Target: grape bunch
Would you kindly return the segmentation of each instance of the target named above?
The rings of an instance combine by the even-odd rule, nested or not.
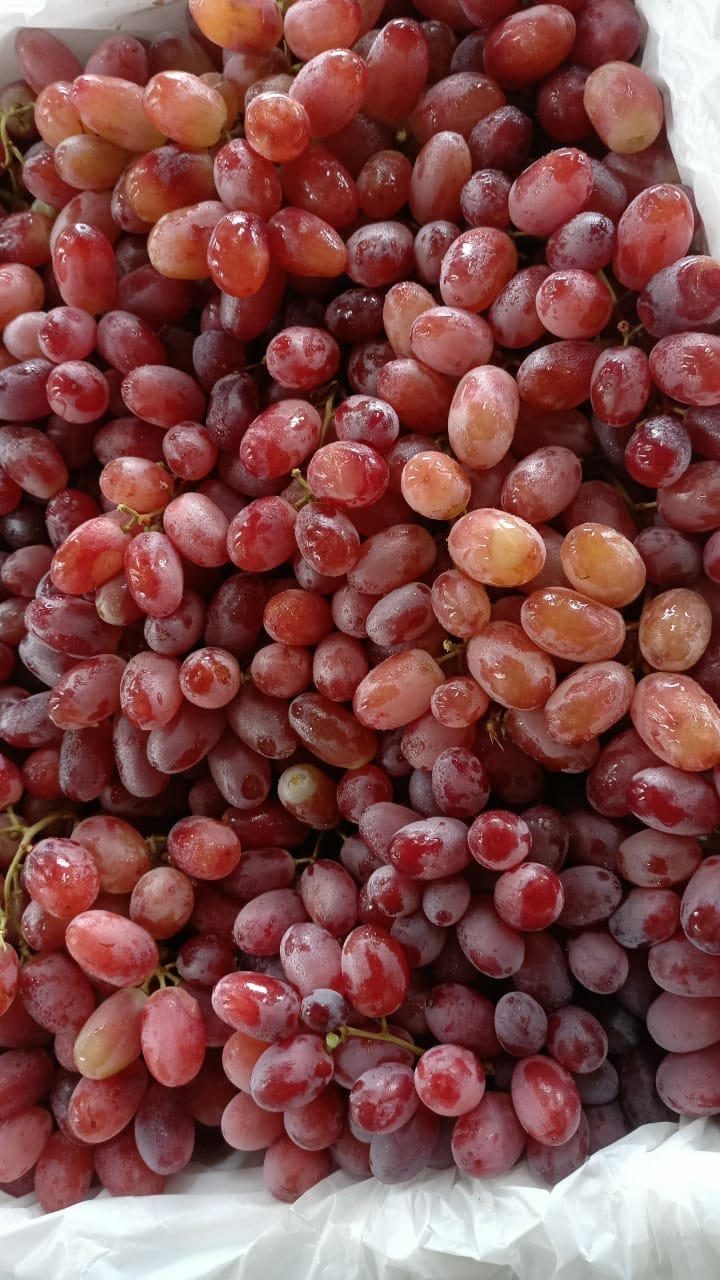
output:
[[[550,1185],[641,1123],[720,1112],[720,262],[707,255],[692,193],[680,181],[665,138],[661,94],[640,68],[641,21],[630,0],[293,0],[190,0],[185,26],[142,39],[114,33],[83,63],[50,32],[25,28],[16,37],[19,78],[0,97],[0,1189],[59,1210],[93,1193],[153,1195],[199,1151],[261,1152],[267,1189],[288,1203],[335,1170],[400,1184],[428,1167],[488,1178],[521,1160]]]

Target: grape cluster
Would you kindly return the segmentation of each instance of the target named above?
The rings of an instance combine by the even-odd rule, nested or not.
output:
[[[720,399],[720,264],[703,252],[697,212],[666,147],[661,94],[637,65],[642,25],[630,0],[407,0],[196,0],[184,27],[144,40],[113,34],[82,64],[56,36],[27,28],[15,41],[21,78],[0,93],[0,945],[0,1188],[57,1210],[85,1198],[96,1180],[112,1194],[156,1194],[202,1143],[262,1153],[268,1190],[289,1202],[336,1169],[397,1184],[430,1166],[482,1177],[509,1170],[524,1153],[537,1176],[554,1184],[596,1151],[645,1121],[720,1112]]]

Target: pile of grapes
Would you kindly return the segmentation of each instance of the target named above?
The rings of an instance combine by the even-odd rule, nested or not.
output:
[[[0,1189],[57,1210],[85,1198],[97,1182],[115,1195],[155,1193],[201,1149],[261,1152],[267,1188],[289,1202],[336,1169],[397,1184],[430,1166],[490,1177],[522,1159],[550,1184],[641,1123],[720,1111],[720,430],[720,264],[704,254],[697,213],[666,146],[661,94],[638,66],[642,24],[630,0],[293,0],[190,0],[186,27],[143,40],[112,34],[83,64],[42,29],[17,34],[18,79],[0,93],[0,871]]]

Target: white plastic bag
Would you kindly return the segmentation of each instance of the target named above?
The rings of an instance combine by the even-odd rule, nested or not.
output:
[[[0,1280],[339,1280],[519,1280],[714,1280],[720,1273],[720,1216],[717,1205],[720,1170],[720,1127],[712,1120],[646,1126],[597,1155],[552,1191],[538,1185],[523,1166],[489,1182],[469,1180],[452,1172],[422,1174],[407,1186],[385,1187],[372,1181],[358,1183],[338,1172],[291,1207],[276,1203],[264,1189],[258,1167],[232,1154],[210,1169],[195,1166],[168,1181],[168,1190],[161,1198],[113,1199],[104,1194],[60,1213],[43,1215],[30,1197],[15,1201],[0,1193]],[[644,65],[665,91],[669,137],[682,178],[693,186],[711,251],[720,256],[720,2],[713,0],[636,0],[649,25]],[[68,30],[68,0],[0,0],[0,84],[18,76],[11,40],[23,24],[52,28],[82,55],[96,46],[102,33],[120,29],[140,33],[173,27],[182,11],[183,0],[147,7],[146,0],[81,0],[72,10],[82,31]]]

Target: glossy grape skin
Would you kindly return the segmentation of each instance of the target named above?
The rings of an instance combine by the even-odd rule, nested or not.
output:
[[[494,891],[494,905],[501,919],[512,927],[526,932],[548,927],[558,918],[562,910],[564,899],[562,885],[553,871],[534,862],[526,861],[517,867],[505,872],[496,883]]]
[[[540,1052],[545,1042],[547,1031],[548,1019],[541,1005],[531,996],[522,992],[508,992],[500,998],[495,1008],[495,1028],[500,1044],[505,1051],[517,1057],[524,1057]]]
[[[461,134],[448,131],[442,131],[433,135],[422,147],[412,171],[410,180],[409,201],[411,212],[416,222],[421,225],[434,220],[458,221],[460,214],[461,193],[471,176],[471,160],[469,148]]]
[[[33,1182],[33,1188],[42,1209],[47,1213],[66,1208],[85,1199],[94,1175],[94,1160],[92,1150],[81,1146],[58,1130],[49,1137],[35,1166]]]
[[[167,988],[151,994],[143,1009],[141,1019],[141,1041],[144,1060],[151,1074],[160,1084],[173,1088],[186,1084],[196,1076],[203,1062],[207,1040],[205,1026],[200,1007],[191,994],[181,988]]]
[[[416,357],[441,372],[454,376],[461,376],[471,368],[486,363],[490,352],[491,335],[481,317],[476,317],[456,308],[446,307],[431,307],[415,319],[410,332],[411,350]]]
[[[517,267],[517,254],[512,241],[504,231],[489,227],[477,227],[462,233],[455,239],[443,258],[439,284],[444,305],[460,307],[474,313],[480,312],[490,305],[510,279]]]
[[[458,515],[466,508],[471,492],[470,482],[464,470],[456,461],[438,453],[429,452],[417,454],[406,463],[402,473],[401,486],[403,496],[413,510],[428,519],[449,520]]]
[[[683,930],[690,941],[702,951],[714,955],[720,953],[717,912],[715,904],[715,897],[718,875],[718,861],[716,857],[705,858],[701,865],[695,870],[683,894],[681,909],[681,921]]]
[[[380,499],[385,491],[388,480],[387,466],[379,453],[367,444],[352,440],[340,440],[322,446],[315,452],[308,465],[307,479],[315,496],[349,509],[368,506]]]
[[[658,490],[658,512],[671,528],[687,533],[710,531],[716,527],[716,509],[718,472],[714,461],[703,460],[691,463],[674,483]],[[707,563],[712,563],[709,555]]]
[[[684,674],[657,672],[644,677],[637,685],[631,708],[632,722],[645,743],[666,763],[682,769],[701,771],[713,767],[720,758],[720,715],[716,704],[692,678]]]
[[[18,1111],[14,1116],[0,1122],[0,1134],[3,1140],[3,1155],[0,1164],[0,1177],[2,1181],[11,1183],[33,1168],[51,1134],[52,1126],[52,1119],[49,1113],[41,1107],[31,1106]]]
[[[663,415],[648,419],[636,428],[625,447],[625,465],[631,477],[639,483],[658,488],[671,485],[681,478],[692,460],[692,444],[689,436],[680,422],[674,417]]]
[[[411,112],[419,98],[426,79],[429,61],[429,50],[425,33],[415,20],[403,17],[391,20],[382,29],[367,54],[368,78],[364,108],[372,118],[388,125],[397,127]],[[394,83],[391,69],[399,64],[400,59],[404,65],[407,78],[401,85]]]
[[[124,988],[107,997],[90,1016],[77,1035],[73,1052],[75,1067],[86,1077],[100,1079],[116,1074],[138,1058],[141,1051],[140,1027],[142,1009],[147,998],[144,993],[132,988]]]
[[[455,72],[440,82],[425,89],[421,96],[409,122],[412,133],[421,145],[436,131],[445,129],[457,131],[467,138],[475,124],[489,112],[504,105],[505,96],[494,81],[489,76],[476,72]]]
[[[510,446],[519,411],[519,396],[514,380],[503,370],[486,366],[471,371],[462,378],[454,394],[448,417],[448,434],[455,453],[460,462],[471,468],[486,469],[493,466],[502,459]]]
[[[580,213],[563,224],[549,237],[546,247],[546,256],[548,264],[554,271],[563,268],[579,268],[591,271],[602,270],[611,260],[615,242],[615,227],[612,219],[603,214],[587,211]]]
[[[521,1123],[531,1137],[550,1146],[560,1145],[570,1139],[580,1123],[581,1112],[579,1095],[571,1076],[559,1065],[542,1056],[532,1056],[519,1061],[513,1073],[511,1088],[513,1103]]]
[[[384,931],[373,926],[364,925],[358,927],[351,932],[343,945],[341,965],[347,995],[357,1009],[371,1017],[386,1016],[397,1009],[406,995],[409,984],[409,971],[403,953],[397,942]]]
[[[388,658],[376,667],[360,682],[353,698],[353,711],[361,724],[371,728],[385,730],[405,725],[428,709],[433,691],[442,683],[443,678],[441,670],[429,655],[422,650],[408,649]]]
[[[503,485],[501,500],[503,509],[535,524],[550,520],[561,512],[576,495],[582,476],[579,460],[570,450],[560,446],[550,446],[530,452],[514,466],[507,476]]]
[[[656,1043],[669,1052],[689,1053],[708,1048],[718,1040],[717,1021],[719,1006],[717,1000],[711,997],[690,999],[680,995],[674,995],[669,992],[661,992],[649,1007],[647,1015],[648,1030]]]
[[[562,1181],[585,1163],[590,1151],[591,1138],[589,1120],[583,1110],[578,1128],[570,1139],[558,1146],[549,1146],[532,1138],[528,1138],[527,1151],[528,1165],[533,1174],[551,1187]]]
[[[600,662],[585,664],[561,682],[545,703],[545,717],[550,734],[559,741],[574,744],[594,738],[621,720],[630,708],[635,685],[632,675],[622,664],[614,662]]]
[[[279,1041],[266,1049],[253,1068],[250,1080],[250,1094],[258,1105],[269,1111],[280,1111],[306,1105],[314,1100],[328,1083],[333,1073],[332,1059],[326,1050],[321,1037],[307,1033],[302,1033],[291,1038]]]
[[[572,586],[608,606],[619,608],[631,602],[641,591],[645,583],[646,573],[641,557],[625,535],[607,525],[593,522],[573,526],[566,535],[561,552],[563,568]]]
[[[678,1054],[670,1052],[659,1066],[656,1079],[658,1092],[661,1098],[672,1111],[689,1116],[699,1116],[717,1113],[719,1102],[716,1085],[716,1075],[718,1054],[717,1045],[692,1052]]]
[[[677,588],[658,595],[644,607],[640,622],[638,641],[643,657],[654,668],[665,671],[687,671],[699,661],[708,645],[712,628],[711,609],[699,594],[683,588]]]
[[[699,865],[701,855],[700,846],[697,840],[690,836],[644,830],[630,836],[621,843],[618,854],[618,868],[625,879],[639,886],[664,888],[687,881]]]
[[[685,404],[701,406],[717,404],[720,393],[717,372],[717,360],[718,340],[715,334],[686,332],[674,334],[660,339],[650,354],[650,368],[653,379],[663,392]]]
[[[624,640],[624,623],[619,613],[586,597],[565,588],[551,588],[532,593],[523,604],[521,614],[523,627],[533,641],[550,653],[576,661],[606,661],[619,652]]]
[[[656,273],[646,285],[637,301],[638,318],[654,337],[663,337],[669,334],[694,329],[706,330],[717,321],[717,291],[718,265],[716,260],[703,255],[694,255],[679,259]]]
[[[83,1077],[77,1082],[70,1099],[68,1114],[68,1125],[73,1137],[77,1140],[94,1144],[107,1141],[121,1132],[133,1117],[139,1105],[147,1085],[147,1073],[143,1065],[138,1061],[107,1079],[95,1080]]]
[[[416,1069],[415,1084],[421,1101],[437,1114],[453,1116],[465,1114],[479,1104],[482,1098],[485,1083],[483,1069],[476,1056],[469,1050],[460,1046],[448,1045],[437,1045],[426,1053]]]
[[[154,941],[143,928],[109,911],[91,910],[76,916],[68,927],[66,943],[72,955],[90,976],[118,987],[134,986],[146,980],[154,970],[158,961],[158,952]]]
[[[662,989],[676,995],[694,997],[717,997],[720,993],[720,966],[715,955],[705,952],[696,947],[680,931],[672,937],[651,947],[648,959],[648,968],[653,979]]]
[[[139,832],[123,819],[103,814],[98,814],[84,819],[74,827],[72,835],[77,842],[90,851],[99,870],[101,890],[106,893],[119,894],[130,893],[141,876],[151,869],[147,844]]]
[[[472,899],[467,911],[457,926],[457,934],[461,949],[474,966],[489,977],[500,978],[509,977],[521,967],[524,955],[524,944],[522,935],[503,921],[496,912],[491,899],[483,894]]]
[[[404,825],[391,838],[388,849],[388,860],[401,874],[423,881],[436,879],[460,872],[469,862],[465,826],[459,819],[439,816]]]
[[[48,703],[48,713],[55,724],[66,729],[91,726],[119,710],[121,681],[124,670],[122,660],[114,655],[102,655],[76,664],[61,679],[55,687]]]
[[[370,1069],[361,1075],[351,1089],[348,1101],[349,1122],[367,1133],[390,1133],[399,1129],[409,1121],[419,1105],[419,1100],[415,1091],[412,1069],[400,1063],[386,1063]]]
[[[117,294],[112,246],[102,231],[84,224],[77,224],[63,230],[58,236],[53,247],[53,266],[62,300],[68,306],[77,307],[95,316],[113,307]]]
[[[544,77],[564,60],[571,50],[575,37],[575,22],[571,14],[560,5],[536,5],[537,12],[511,14],[498,23],[487,40],[484,53],[485,70],[504,88],[515,90],[523,88]]]
[[[481,631],[490,618],[490,602],[485,588],[457,569],[449,569],[437,576],[431,590],[431,600],[436,618],[451,635],[467,637]]]
[[[509,196],[510,218],[519,229],[535,235],[549,235],[570,218],[581,211],[592,189],[592,170],[590,158],[576,148],[558,148],[532,164],[515,180]]]
[[[30,852],[25,862],[25,878],[26,886],[34,901],[56,916],[69,918],[91,907],[100,889],[100,877],[91,853],[75,841],[48,838],[38,842]]]
[[[165,1181],[165,1177],[150,1170],[140,1155],[132,1132],[128,1127],[114,1138],[98,1144],[95,1149],[95,1166],[97,1175],[102,1185],[113,1195],[156,1195],[162,1192]]]
[[[689,199],[680,187],[669,183],[661,183],[647,188],[631,201],[619,221],[613,263],[614,272],[623,285],[634,290],[642,290],[657,272],[686,254],[693,232],[693,215]]]
[[[593,370],[597,359],[597,348],[590,342],[578,339],[562,339],[549,344],[533,352],[524,359],[517,373],[517,386],[523,401],[536,409],[557,411],[575,408],[589,397]]]
[[[249,972],[226,975],[213,989],[212,1001],[215,1012],[234,1029],[258,1040],[266,1041],[277,1040],[293,1034],[298,1025],[299,1013],[299,1001],[296,993],[285,981]]]
[[[17,953],[14,949],[6,944],[5,948],[0,948],[0,1017],[8,1010],[14,999],[17,988],[17,982],[19,970],[19,965]]]
[[[617,427],[629,425],[640,417],[648,399],[651,387],[651,377],[647,357],[640,347],[608,348],[600,353],[593,369],[590,390],[591,403],[596,414],[602,421],[610,426]]]
[[[509,588],[527,583],[540,572],[545,560],[545,547],[539,534],[527,521],[516,515],[490,508],[472,511],[460,518],[452,528],[448,542],[450,553],[456,566],[475,580],[484,584]]]
[[[542,707],[555,687],[556,679],[553,665],[546,653],[530,639],[515,622],[492,621],[477,635],[471,637],[467,651],[468,669],[487,694],[504,707]]]
[[[514,176],[524,165],[532,140],[532,128],[528,116],[516,107],[506,105],[497,108],[481,118],[473,128],[469,140],[474,168],[501,168]]]
[[[538,315],[535,300],[539,287],[551,272],[545,265],[536,265],[518,270],[498,294],[489,308],[488,319],[495,340],[500,346],[512,349],[519,349],[530,345],[546,332],[545,327]]]
[[[286,1135],[282,1135],[271,1144],[266,1153],[263,1165],[263,1178],[267,1187],[275,1198],[285,1203],[291,1203],[331,1173],[332,1163],[326,1151],[309,1152],[298,1146]]]
[[[475,1109],[458,1119],[453,1129],[452,1142],[453,1158],[461,1171],[473,1177],[489,1177],[506,1172],[518,1161],[525,1147],[526,1136],[517,1118],[509,1094],[493,1091],[487,1093]]]
[[[248,52],[259,53],[272,49],[281,35],[282,25],[280,17],[269,4],[253,6],[247,4],[238,8],[229,4],[218,7],[209,5],[203,0],[193,0],[191,14],[202,34],[214,43],[228,49],[238,48]]]
[[[612,313],[612,299],[606,287],[598,277],[581,269],[568,268],[553,272],[540,284],[535,301],[539,319],[548,331],[562,339],[582,339],[594,337],[606,326]]]
[[[371,289],[388,285],[404,277],[412,261],[413,242],[411,232],[402,224],[392,220],[380,220],[353,232],[346,243],[348,258],[346,272],[353,283]]]

